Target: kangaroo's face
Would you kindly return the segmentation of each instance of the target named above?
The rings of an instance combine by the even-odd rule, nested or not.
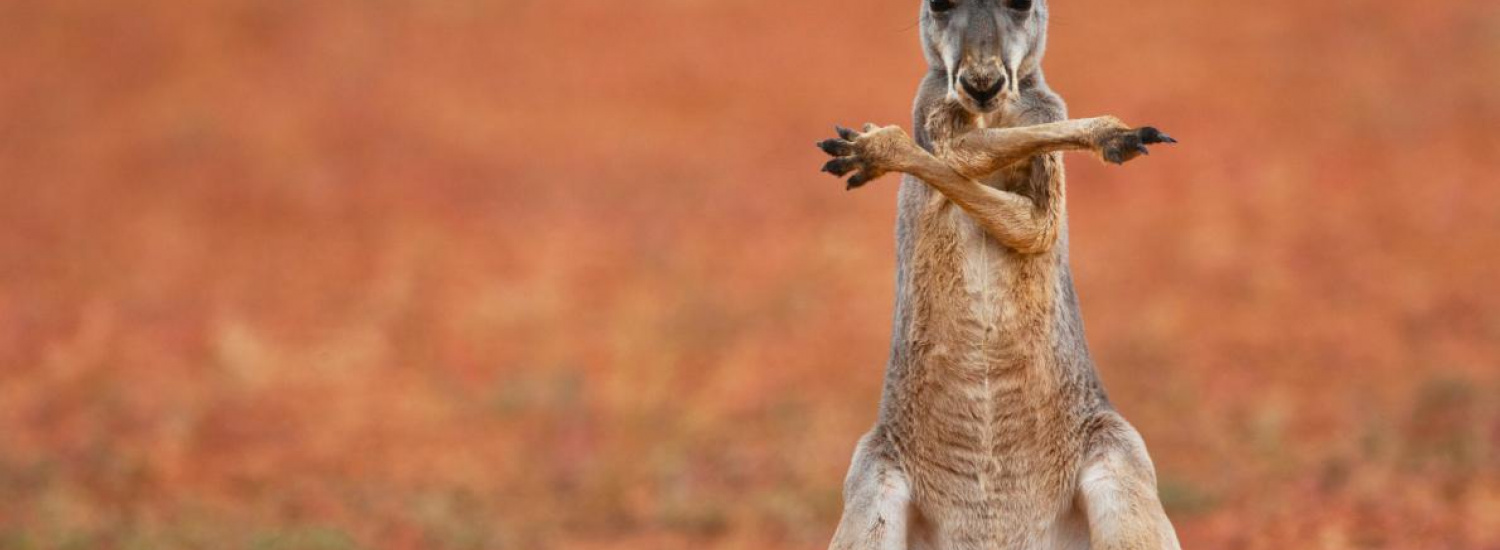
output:
[[[1037,72],[1045,47],[1047,11],[1045,0],[922,0],[921,28],[926,57],[933,68],[943,70],[947,77],[948,98],[959,103],[968,111],[978,114],[994,112],[1017,96],[1024,82]]]

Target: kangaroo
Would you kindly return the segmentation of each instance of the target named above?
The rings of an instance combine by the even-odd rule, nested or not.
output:
[[[862,132],[836,127],[838,137],[817,144],[833,158],[823,168],[857,188],[891,171],[905,174],[898,193],[896,302],[892,346],[877,423],[858,443],[844,487],[844,512],[831,543],[831,549],[1179,549],[1177,536],[1158,499],[1154,468],[1139,433],[1112,408],[1088,352],[1068,260],[1063,151],[1089,151],[1116,165],[1149,153],[1147,145],[1177,142],[1153,127],[1132,128],[1113,117],[1068,120],[1064,102],[1047,85],[1041,68],[1049,13],[1046,0],[921,0],[921,38],[929,69],[921,81],[914,107],[914,140],[898,127],[865,125]]]

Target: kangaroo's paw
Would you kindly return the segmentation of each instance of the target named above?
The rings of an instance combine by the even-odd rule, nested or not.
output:
[[[847,189],[854,189],[900,167],[904,159],[915,152],[912,148],[917,148],[915,142],[898,126],[879,127],[872,124],[865,124],[863,133],[838,126],[834,127],[839,137],[818,142],[817,146],[832,157],[821,169],[838,177],[853,173],[847,183]]]
[[[1172,144],[1178,141],[1153,127],[1148,126],[1134,129],[1122,127],[1109,129],[1103,132],[1100,138],[1096,140],[1096,149],[1105,161],[1116,164],[1122,164],[1141,155],[1149,155],[1148,145],[1165,143]]]

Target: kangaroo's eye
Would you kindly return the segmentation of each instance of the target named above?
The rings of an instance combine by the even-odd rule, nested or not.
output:
[[[929,4],[930,8],[933,12],[944,12],[950,10],[955,7],[955,5],[952,0],[930,0]]]
[[[1006,4],[1008,8],[1021,11],[1029,11],[1033,4],[1032,0],[1007,0]]]

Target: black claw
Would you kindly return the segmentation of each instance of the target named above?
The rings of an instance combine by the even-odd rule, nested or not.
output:
[[[1140,129],[1140,135],[1143,142],[1148,144],[1163,143],[1176,143],[1176,140],[1154,127],[1147,126]]]
[[[857,162],[855,159],[848,157],[839,157],[829,161],[823,166],[822,171],[841,177],[847,174],[854,169]]]
[[[1149,155],[1150,153],[1146,146],[1141,144],[1135,144],[1134,149],[1143,155]]]
[[[838,135],[843,139],[849,141],[854,141],[858,137],[858,133],[850,129],[835,125],[835,129]]]
[[[861,171],[850,177],[847,183],[846,190],[851,190],[862,186],[872,179],[866,172]]]
[[[853,144],[841,139],[828,139],[817,143],[816,145],[827,154],[835,156],[847,156],[853,152]]]

